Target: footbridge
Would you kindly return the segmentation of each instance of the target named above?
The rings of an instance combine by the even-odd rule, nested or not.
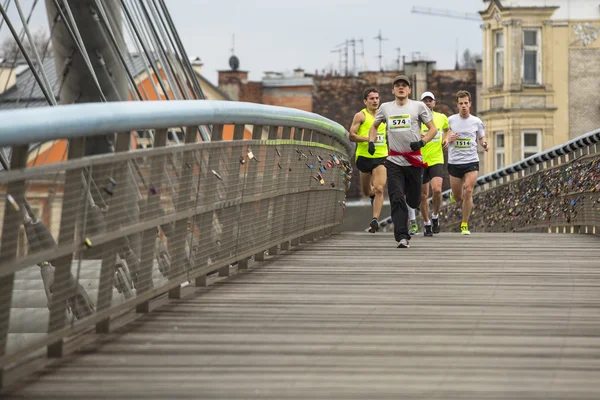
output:
[[[28,10],[9,0],[0,2],[1,23],[14,37],[18,52],[0,65],[9,71],[0,100],[0,362],[0,398],[4,399],[315,399],[598,399],[600,382],[600,129],[479,178],[475,193],[470,238],[457,233],[460,204],[443,204],[441,233],[430,238],[415,236],[409,249],[397,249],[388,218],[376,235],[352,228],[356,219],[370,220],[346,196],[352,174],[353,147],[342,125],[315,114],[287,108],[207,99],[163,0],[46,0],[50,37],[45,46],[36,47],[28,24],[38,2]]]

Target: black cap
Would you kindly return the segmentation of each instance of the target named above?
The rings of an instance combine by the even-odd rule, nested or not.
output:
[[[399,75],[394,78],[393,85],[395,85],[395,83],[399,81],[403,81],[407,83],[408,86],[411,86],[411,82],[409,78],[405,75]]]

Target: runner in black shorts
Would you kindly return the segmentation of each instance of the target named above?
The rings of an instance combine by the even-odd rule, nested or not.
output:
[[[470,235],[468,224],[473,204],[473,191],[477,180],[479,168],[478,141],[486,152],[489,149],[485,137],[484,123],[477,117],[470,114],[471,96],[468,91],[459,91],[456,96],[459,113],[449,117],[449,124],[452,132],[448,137],[448,169],[452,192],[450,198],[452,202],[463,200],[462,209],[462,221],[460,229],[462,235]]]
[[[368,150],[369,142],[369,130],[374,122],[374,118],[378,109],[380,100],[378,91],[372,87],[363,92],[363,101],[366,107],[354,115],[351,127],[349,139],[357,143],[356,154],[356,163],[357,167],[360,172],[360,181],[363,194],[371,198],[372,210],[372,219],[369,225],[369,232],[374,233],[379,229],[379,220],[384,198],[384,188],[386,184],[387,177],[384,162],[388,154],[388,150],[385,124],[381,124],[378,128],[374,154],[370,154]]]
[[[449,131],[448,119],[444,114],[432,111],[436,104],[435,95],[430,92],[424,92],[421,96],[421,101],[433,112],[433,122],[437,129],[437,134],[426,146],[421,149],[423,159],[428,165],[423,174],[420,209],[424,223],[424,236],[432,236],[440,232],[439,214],[442,201],[442,187],[444,172],[444,159],[443,148],[446,142],[446,136]],[[431,220],[429,217],[429,186],[431,186],[432,196],[432,209]],[[421,135],[427,134],[428,129],[425,125],[421,125]]]

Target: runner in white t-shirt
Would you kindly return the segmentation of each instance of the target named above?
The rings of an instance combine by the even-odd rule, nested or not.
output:
[[[485,132],[483,122],[477,117],[470,114],[471,96],[468,91],[461,90],[457,94],[457,101],[459,113],[447,118],[451,132],[448,138],[448,169],[452,192],[450,197],[452,202],[463,200],[462,213],[461,234],[470,235],[468,223],[473,204],[472,193],[478,177],[479,163],[477,139],[485,151],[488,152],[488,145],[485,139]]]

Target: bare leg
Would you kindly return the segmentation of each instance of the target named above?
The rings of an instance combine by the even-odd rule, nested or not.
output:
[[[439,214],[442,202],[442,187],[443,179],[440,177],[433,177],[431,180],[432,195],[433,199],[432,201],[433,211],[434,216]]]
[[[373,204],[373,218],[379,219],[384,200],[384,190],[386,183],[387,179],[387,175],[385,166],[381,165],[372,170],[373,178],[373,192],[375,196]]]
[[[453,196],[456,201],[457,202],[461,201],[463,197],[462,195],[463,189],[463,179],[452,176],[450,176],[450,181],[452,193]]]
[[[372,182],[372,176],[370,173],[366,173],[360,172],[360,178],[361,190],[364,196],[369,197],[373,194],[373,190],[371,180]]]
[[[429,183],[427,183],[422,185],[421,190],[421,199],[420,208],[421,214],[425,223],[429,222],[429,216],[428,218],[429,212],[428,207],[429,187]]]
[[[464,223],[468,223],[472,208],[473,204],[473,200],[472,198],[473,194],[473,190],[478,176],[478,171],[472,171],[465,174],[464,179],[463,197],[463,201],[462,210],[463,210],[462,221]]]

